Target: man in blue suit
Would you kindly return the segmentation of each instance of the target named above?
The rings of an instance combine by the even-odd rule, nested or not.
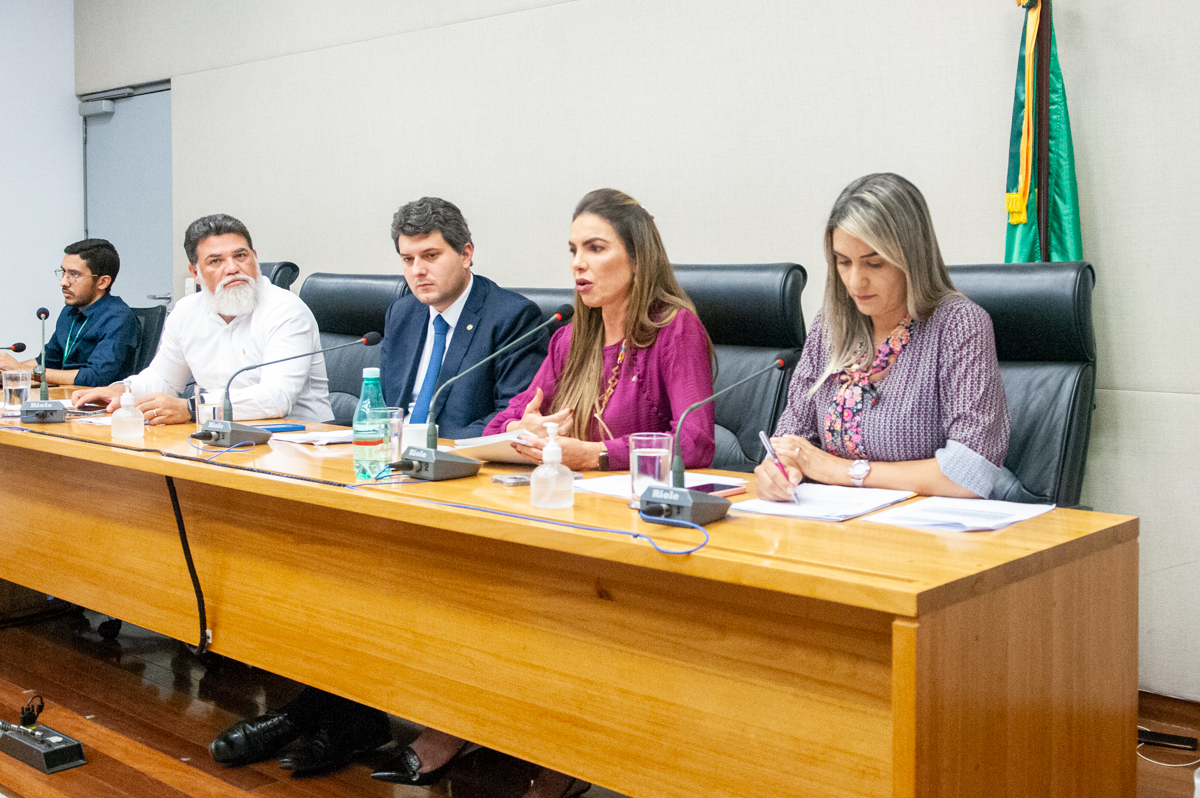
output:
[[[395,300],[387,311],[380,363],[381,383],[388,406],[406,406],[411,423],[425,423],[431,415],[436,419],[441,437],[459,438],[479,436],[488,421],[529,385],[547,353],[548,335],[544,330],[455,382],[430,410],[432,397],[441,385],[541,323],[540,311],[533,302],[472,272],[473,245],[467,224],[458,208],[445,200],[427,197],[402,206],[393,218],[392,235],[411,292]],[[386,714],[313,688],[307,688],[280,710],[233,724],[213,740],[209,750],[216,761],[236,767],[280,755],[280,768],[302,772],[326,771],[347,764],[356,753],[377,748],[392,739]]]
[[[438,198],[425,197],[400,207],[393,219],[391,233],[410,292],[394,301],[387,312],[381,355],[381,382],[387,405],[407,407],[410,423],[425,423],[430,414],[430,400],[445,382],[540,324],[540,309],[526,298],[471,272],[474,250],[468,225],[456,205]],[[479,436],[487,422],[528,386],[547,353],[548,334],[544,331],[463,377],[438,398],[438,406],[432,409],[441,437],[460,438]]]

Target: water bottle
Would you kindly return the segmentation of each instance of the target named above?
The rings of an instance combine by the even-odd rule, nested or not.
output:
[[[111,437],[115,439],[136,439],[144,437],[144,414],[137,408],[130,380],[124,380],[125,390],[121,397],[120,408],[113,413],[111,424]]]
[[[543,463],[535,469],[531,477],[531,504],[537,509],[560,509],[574,507],[574,481],[572,472],[562,464],[562,450],[556,439],[558,427],[557,423],[547,423],[546,428],[550,437],[542,452]]]
[[[360,399],[353,417],[353,456],[356,479],[372,479],[390,462],[389,427],[389,413],[382,394],[378,368],[364,368]]]

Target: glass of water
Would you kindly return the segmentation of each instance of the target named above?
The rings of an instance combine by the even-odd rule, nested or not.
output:
[[[20,411],[22,405],[28,401],[32,380],[32,372],[28,371],[4,371],[2,377],[4,405],[5,411]]]
[[[216,387],[197,385],[195,387],[196,427],[197,431],[202,431],[205,422],[211,420],[223,420],[224,386]]]
[[[673,449],[673,436],[668,433],[636,433],[630,436],[630,466],[633,497],[637,501],[648,486],[654,485],[669,486],[671,478],[671,468]]]
[[[388,407],[388,412],[390,425],[389,429],[390,453],[391,462],[396,462],[400,460],[403,449],[403,444],[405,413],[405,409],[401,407]]]

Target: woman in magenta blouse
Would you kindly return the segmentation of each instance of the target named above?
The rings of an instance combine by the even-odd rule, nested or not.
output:
[[[677,419],[689,405],[712,395],[712,345],[690,302],[678,284],[652,216],[631,197],[609,188],[587,194],[575,209],[569,241],[576,292],[574,321],[553,334],[547,357],[527,390],[514,398],[488,425],[484,434],[527,429],[540,438],[531,445],[513,444],[522,454],[540,463],[546,421],[559,423],[564,465],[577,470],[626,470],[629,464],[629,435],[639,432],[674,432]],[[680,437],[683,460],[689,468],[708,467],[715,449],[714,412],[711,402],[689,415]]]
[[[570,234],[571,268],[576,290],[573,322],[557,331],[550,341],[549,353],[528,389],[514,398],[486,427],[485,434],[524,429],[536,433],[538,441],[513,446],[530,459],[540,463],[547,422],[558,423],[564,464],[575,470],[627,470],[631,433],[674,431],[678,418],[689,405],[712,395],[712,345],[690,302],[678,284],[653,219],[635,199],[609,188],[588,193],[576,207]],[[464,740],[428,727],[414,742],[372,776],[385,781],[419,785],[435,783],[453,758],[471,749]],[[690,414],[680,437],[686,467],[708,467],[715,449],[714,413],[711,402]],[[552,770],[542,769],[524,798],[570,798],[584,793],[591,784]]]
[[[789,389],[789,402],[776,428],[775,447],[788,472],[787,478],[768,460],[756,467],[758,496],[783,501],[803,478],[828,484],[903,489],[926,495],[989,498],[1003,465],[1009,441],[1009,417],[997,360],[992,324],[988,314],[954,289],[944,264],[926,204],[918,188],[897,174],[883,173],[865,176],[849,185],[836,200],[826,227],[825,244],[828,272],[823,308],[815,318]]]

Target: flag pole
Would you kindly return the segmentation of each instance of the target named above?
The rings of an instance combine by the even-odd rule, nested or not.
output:
[[[1037,127],[1035,156],[1037,167],[1036,200],[1040,255],[1042,262],[1048,262],[1050,258],[1049,210],[1051,193],[1049,182],[1049,132],[1050,128],[1049,99],[1050,74],[1051,70],[1052,24],[1051,0],[1040,0],[1041,15],[1037,33],[1036,68],[1036,111]]]

